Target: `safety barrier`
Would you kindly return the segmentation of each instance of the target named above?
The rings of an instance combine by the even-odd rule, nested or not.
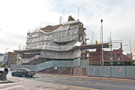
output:
[[[103,77],[107,77],[110,78],[108,77],[119,78],[130,78],[135,79],[135,67],[133,66],[88,66],[88,68],[87,75],[90,76],[96,76]]]
[[[50,61],[42,63],[35,65],[12,65],[10,66],[10,70],[16,70],[20,68],[26,68],[30,69],[34,71],[40,71],[48,68],[55,67],[61,67],[62,69],[59,73],[61,72],[68,67],[77,67],[75,66],[82,68],[86,68],[87,74],[87,76],[93,76],[102,77],[106,77],[111,78],[109,77],[118,78],[130,78],[135,79],[135,66],[88,66],[88,60],[84,60],[76,59],[73,61]],[[72,68],[71,70],[72,73]]]
[[[4,80],[4,71],[0,71],[0,80]]]
[[[73,66],[80,66],[80,58],[76,59],[74,59],[73,64]]]
[[[48,68],[55,67],[72,67],[73,63],[73,61],[50,61],[42,63],[35,65],[13,65],[13,64],[10,66],[10,70],[16,70],[20,68],[26,68],[30,69],[34,71],[40,71]]]
[[[80,60],[80,67],[83,68],[87,68],[89,65],[89,60]]]

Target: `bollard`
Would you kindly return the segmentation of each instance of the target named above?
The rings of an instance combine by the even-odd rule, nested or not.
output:
[[[0,80],[4,80],[4,71],[0,71]]]

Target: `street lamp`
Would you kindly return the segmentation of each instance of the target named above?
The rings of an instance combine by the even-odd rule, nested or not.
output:
[[[104,66],[104,62],[103,53],[103,24],[102,26],[103,22],[103,19],[101,19],[101,26],[102,38],[102,66]]]
[[[7,50],[8,49],[10,48],[8,48],[5,49],[5,55]]]
[[[7,59],[8,61],[6,54],[7,49],[8,49],[10,48],[6,48],[5,51],[5,55],[6,59],[5,62],[7,65]]]

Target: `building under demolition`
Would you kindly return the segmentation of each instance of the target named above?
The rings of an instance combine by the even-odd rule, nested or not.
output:
[[[101,48],[102,45],[100,44],[87,45],[86,41],[87,41],[85,32],[86,28],[83,27],[83,23],[78,20],[76,20],[70,16],[68,18],[68,22],[62,24],[56,25],[53,26],[49,25],[43,28],[41,28],[32,32],[28,32],[27,35],[26,48],[21,50],[17,50],[14,52],[16,52],[18,57],[17,60],[17,64],[20,65],[39,65],[41,66],[34,66],[39,68],[34,71],[39,71],[46,70],[47,68],[56,67],[64,67],[64,69],[60,69],[63,71],[69,69],[72,74],[74,70],[73,70],[75,66],[80,66],[80,64],[84,66],[88,66],[89,64],[89,60],[86,60],[84,63],[88,65],[83,65],[83,63],[81,63],[80,59],[82,59],[87,56],[87,49],[90,49]],[[104,43],[104,48],[109,48],[109,44],[108,43]],[[41,64],[45,64],[44,66],[40,65]],[[46,65],[48,65],[48,67],[46,68],[45,69]],[[51,62],[51,64],[47,64],[47,63]],[[85,70],[86,72],[86,67]],[[63,65],[65,66],[62,66]]]
[[[129,58],[122,54],[122,42],[121,44],[121,48],[117,50],[109,51],[103,51],[103,48],[108,48],[108,50],[110,45],[112,49],[112,43],[97,43],[88,45],[86,42],[87,41],[85,32],[86,28],[83,27],[83,23],[78,20],[76,20],[70,16],[69,15],[68,22],[61,24],[55,25],[53,26],[49,25],[45,27],[36,30],[32,32],[28,32],[27,36],[26,47],[26,48],[18,50],[15,50],[15,53],[17,53],[17,65],[12,65],[10,66],[10,70],[16,70],[20,68],[26,68],[30,69],[34,71],[46,73],[60,74],[77,75],[97,76],[106,77],[115,77],[130,78],[134,78],[135,80],[135,74],[130,72],[134,72],[135,68],[135,67],[132,67],[135,63]],[[90,49],[94,49],[97,51],[92,52],[88,50]]]
[[[94,45],[88,46],[86,43],[86,36],[85,32],[86,28],[83,27],[83,23],[78,20],[73,20],[75,19],[70,16],[69,15],[68,22],[61,24],[53,26],[51,26],[49,25],[43,28],[41,28],[32,32],[28,32],[27,35],[26,48],[22,50],[18,50],[14,51],[18,54],[18,64],[36,64],[40,62],[48,61],[53,60],[74,60],[74,59],[83,57],[82,52],[86,52],[89,47],[89,49],[92,48],[101,47],[101,45]],[[106,46],[104,44],[104,47],[109,47],[107,43]]]
[[[26,49],[22,50],[15,51],[17,52],[19,56],[18,60],[19,60],[18,64],[38,64],[36,63],[52,60],[72,60],[76,58],[80,58],[81,56],[81,52],[80,48],[76,48],[76,46],[79,46],[86,45],[86,38],[85,29],[83,26],[82,22],[78,21],[80,20],[75,20],[70,16],[67,23],[59,24],[60,25],[51,26],[49,25],[45,27],[38,30],[36,30],[27,34]]]

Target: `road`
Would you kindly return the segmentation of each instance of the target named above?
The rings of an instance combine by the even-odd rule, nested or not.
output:
[[[75,76],[65,75],[47,74],[36,73],[36,75],[32,78],[14,77],[11,76],[11,71],[10,71],[7,78],[9,79],[7,80],[13,80],[14,82],[15,83],[10,83],[0,84],[0,90],[135,90],[135,80],[129,79],[120,79],[114,78],[116,79],[106,78],[98,78],[84,77],[79,76],[77,77]],[[0,68],[2,71],[3,69]]]
[[[61,75],[63,76],[59,75],[61,76],[55,75],[41,74],[37,74],[37,75],[34,76],[36,77],[30,78],[29,79],[38,81],[52,83],[62,85],[67,85],[73,87],[71,86],[76,87],[78,87],[89,88],[87,89],[91,88],[99,90],[135,90],[135,81],[131,80],[128,81],[128,78],[127,81],[116,80],[118,79],[116,78],[115,80],[111,80],[105,79],[107,80],[102,80],[99,78],[100,79],[95,79],[80,77],[81,78],[77,77],[65,76]]]

